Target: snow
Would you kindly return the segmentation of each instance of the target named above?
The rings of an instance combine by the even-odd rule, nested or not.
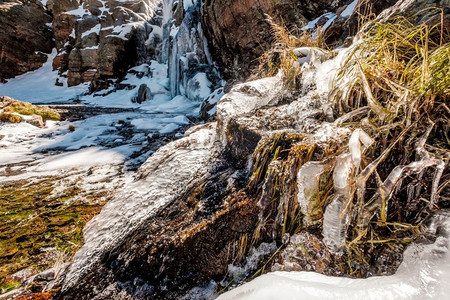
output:
[[[52,70],[52,62],[57,53],[55,48],[50,55],[46,63],[40,68],[32,72],[29,72],[12,79],[8,80],[8,82],[3,84],[0,83],[0,96],[7,96],[24,101],[46,103],[64,102],[70,99],[78,98],[88,90],[88,85],[84,84],[73,87],[67,87],[67,79],[58,76],[58,72]],[[65,85],[62,87],[56,86],[55,83],[57,79]]]
[[[307,23],[303,28],[302,26],[302,30],[310,30],[315,28],[316,26],[316,25],[321,18],[325,17],[329,20],[331,18],[336,14],[329,12],[328,12]]]
[[[190,79],[187,85],[186,92],[187,97],[194,100],[195,99],[202,100],[204,99],[211,94],[211,90],[212,84],[208,79],[206,73],[200,72],[201,73],[197,73],[194,77]]]
[[[83,5],[80,5],[79,7],[73,10],[65,12],[67,14],[68,14],[81,17],[82,16],[86,14],[89,14],[89,12],[88,10],[83,8]]]
[[[322,29],[323,31],[327,29],[337,17],[336,14],[332,13],[327,21],[322,27]]]
[[[346,18],[350,17],[353,13],[359,1],[360,0],[354,0],[353,2],[348,5],[347,6],[343,12],[342,12],[340,16],[344,18]]]
[[[96,25],[90,29],[82,33],[81,38],[83,38],[93,33],[94,33],[98,35],[100,33],[101,25],[102,24],[98,24]]]
[[[183,3],[184,10],[186,11],[195,4],[196,4],[197,0],[184,0]]]
[[[450,214],[447,210],[436,214],[430,228],[430,232],[439,234],[433,244],[421,243],[416,243],[407,248],[404,254],[404,259],[396,273],[391,276],[378,276],[365,279],[354,279],[339,277],[332,277],[310,272],[275,272],[266,274],[256,279],[218,297],[218,299],[223,300],[231,299],[236,300],[242,299],[249,300],[302,299],[330,299],[337,300],[384,299],[388,300],[406,299],[413,300],[432,299],[441,300],[448,299],[450,274],[449,236],[450,228]]]
[[[172,117],[167,117],[149,118],[145,119],[141,118],[133,119],[130,123],[138,129],[152,130],[159,131],[160,134],[166,134],[174,131],[182,126],[190,124],[189,123],[188,119],[182,115]]]
[[[83,149],[78,151],[65,153],[59,155],[55,155],[41,161],[39,165],[29,169],[29,171],[56,171],[64,169],[83,168],[95,166],[100,166],[108,164],[120,164],[124,162],[125,156],[112,150],[108,150],[97,147],[90,147],[92,148]]]
[[[118,131],[115,126],[119,120],[125,120],[137,115],[130,113],[120,113],[118,114],[104,114],[86,119],[84,120],[71,123],[76,129],[71,133],[67,128],[64,135],[60,135],[35,149],[35,151],[53,150],[57,149],[66,150],[77,150],[86,147],[98,145],[105,142],[119,138]]]
[[[114,27],[113,30],[112,34],[111,34],[106,37],[115,38],[119,38],[124,40],[128,40],[127,34],[128,35],[131,33],[134,28],[139,27],[143,27],[145,26],[144,22],[140,21],[139,22],[135,22],[129,23]]]

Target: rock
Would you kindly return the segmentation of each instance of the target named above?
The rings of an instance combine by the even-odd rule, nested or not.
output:
[[[176,6],[174,14],[175,24],[176,26],[180,26],[184,18],[184,9],[183,0],[179,0]]]
[[[203,120],[208,121],[216,112],[216,106],[219,100],[223,97],[225,88],[219,88],[216,90],[211,94],[203,100],[200,110],[200,115]]]
[[[66,0],[64,1],[53,1],[47,5],[54,15],[53,27],[55,31],[55,38],[58,54],[53,62],[53,68],[58,69],[61,74],[67,71],[68,85],[73,86],[85,82],[91,82],[94,87],[89,90],[94,91],[101,87],[105,88],[108,84],[107,78],[122,78],[131,67],[144,62],[149,58],[156,59],[156,57],[150,57],[147,47],[146,42],[150,33],[153,29],[148,22],[156,15],[158,0],[144,0],[125,2],[110,0],[104,3],[97,0],[87,1],[81,4],[76,0]],[[77,15],[68,12],[81,6],[87,10]]]
[[[33,293],[25,295],[20,296],[14,299],[15,300],[52,300],[53,298],[53,297],[50,293],[46,292],[42,293]]]
[[[135,100],[136,102],[140,104],[145,101],[152,99],[150,98],[152,97],[150,88],[145,84],[141,84],[138,90],[138,94]]]
[[[42,117],[38,115],[33,115],[29,117],[24,119],[25,122],[32,125],[40,128],[45,127],[45,123]]]
[[[5,96],[1,96],[0,99],[0,109],[3,109],[8,106],[15,101],[15,100],[9,97]]]
[[[55,84],[55,86],[64,86],[64,83],[59,81],[59,78],[57,78]]]
[[[370,11],[373,16],[377,16],[379,14],[385,9],[395,4],[398,0],[370,0],[365,2],[360,8],[356,5],[355,10],[350,16],[341,16],[342,11],[347,7],[345,6],[341,7],[336,11],[337,17],[332,23],[326,30],[324,34],[325,41],[327,45],[331,47],[335,47],[339,45],[343,45],[348,37],[352,37],[358,32],[360,25],[361,19],[360,14],[364,13],[364,10],[370,7]]]
[[[237,85],[232,88],[231,91],[223,96],[217,107],[216,117],[218,125],[217,135],[223,146],[221,147],[230,149],[230,154],[236,166],[242,166],[246,164],[250,155],[252,154],[262,136],[263,132],[245,123],[240,121],[253,114],[260,108],[265,106],[277,104],[282,88],[281,76],[272,77]]]
[[[36,0],[27,1],[15,0],[9,0],[0,2],[0,82],[4,82],[8,79],[32,70],[39,68],[47,59],[46,53],[50,53],[53,47],[52,34],[51,29],[47,24],[52,22],[52,18],[45,10],[40,1]]]
[[[312,234],[307,232],[303,232],[291,236],[289,242],[286,247],[282,252],[280,256],[279,261],[272,266],[271,271],[312,271],[323,274],[332,275],[336,275],[336,270],[330,267],[333,263],[332,256],[323,242],[319,238]]]
[[[264,0],[260,1],[252,0],[209,0],[204,3],[202,10],[202,22],[214,59],[220,63],[223,73],[227,79],[240,78],[248,78],[251,68],[255,66],[255,59],[260,56],[276,42],[271,32],[271,27],[266,18],[266,14],[272,17],[277,24],[285,24],[289,28],[300,28],[303,24],[317,16],[343,5],[346,1],[342,0],[334,1],[296,1],[285,0],[275,1]]]

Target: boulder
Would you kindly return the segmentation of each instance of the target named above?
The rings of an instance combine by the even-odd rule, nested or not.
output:
[[[33,115],[28,118],[26,118],[23,120],[27,123],[37,127],[42,128],[45,126],[45,123],[42,117],[43,116],[37,115]]]
[[[149,87],[145,84],[141,84],[138,90],[138,94],[135,100],[136,102],[140,104],[145,101],[150,99],[151,97],[151,91]]]

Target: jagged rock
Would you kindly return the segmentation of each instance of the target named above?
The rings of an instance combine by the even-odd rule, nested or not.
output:
[[[325,41],[330,47],[344,44],[347,38],[355,36],[354,35],[358,32],[361,21],[360,15],[365,13],[365,11],[369,10],[375,16],[381,13],[385,9],[395,4],[398,0],[371,0],[363,3],[360,7],[356,7],[354,12],[349,16],[341,16],[342,11],[347,7],[342,7],[336,11],[337,18],[333,21],[331,25],[325,30],[324,35]],[[317,26],[322,26],[318,21]]]
[[[333,260],[332,256],[325,245],[319,238],[312,234],[307,232],[301,232],[290,237],[289,242],[281,254],[278,262],[273,265],[271,269],[273,271],[312,271],[323,274],[335,275],[340,272],[329,266],[333,264]]]
[[[273,45],[275,41],[271,33],[271,28],[266,19],[265,13],[272,17],[276,23],[286,25],[290,28],[294,27],[301,28],[303,23],[321,14],[343,5],[346,1],[342,0],[334,1],[292,1],[288,0],[274,1],[264,0],[260,1],[252,0],[207,0],[202,9],[202,24],[215,60],[221,63],[224,75],[228,78],[246,78],[250,74],[248,69],[255,65],[255,60]]]
[[[53,47],[52,34],[51,29],[47,24],[52,22],[52,18],[43,7],[40,1],[34,0],[28,1],[10,0],[0,2],[0,82],[4,82],[8,79],[32,70],[39,68],[47,59],[46,53],[50,53]]]
[[[282,80],[281,76],[277,76],[237,85],[231,89],[229,93],[225,94],[217,106],[217,111],[216,115],[218,126],[218,138],[221,142],[224,148],[229,148],[231,156],[237,166],[242,166],[246,164],[249,156],[252,154],[264,132],[244,121],[259,109],[265,106],[275,106],[280,99],[282,88]]]
[[[82,82],[93,82],[94,87],[103,86],[108,78],[122,78],[128,69],[137,64],[142,63],[149,57],[146,42],[149,35],[153,29],[149,22],[156,12],[158,0],[145,0],[126,2],[110,0],[106,2],[95,0],[80,3],[76,0],[54,1],[47,5],[54,15],[53,27],[55,31],[55,38],[58,54],[53,62],[53,68],[63,73],[67,71],[68,86],[78,85]],[[76,13],[72,11],[77,8],[84,8],[85,11],[80,10]]]
[[[43,116],[35,115],[30,116],[32,117],[26,118],[24,120],[25,122],[34,126],[41,128],[45,126],[45,123],[42,117]]]

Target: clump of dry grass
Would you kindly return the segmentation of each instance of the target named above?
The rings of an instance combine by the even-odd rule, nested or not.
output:
[[[375,23],[362,35],[361,39],[351,52],[334,81],[335,88],[329,96],[338,117],[334,125],[349,127],[352,134],[338,144],[325,146],[319,143],[305,142],[301,137],[279,134],[262,142],[255,153],[253,174],[247,187],[257,195],[262,212],[261,224],[253,236],[260,237],[272,227],[279,240],[285,232],[294,233],[309,226],[311,231],[322,228],[323,214],[331,203],[341,202],[342,208],[338,211],[345,239],[340,250],[348,259],[348,270],[354,276],[366,276],[374,273],[374,260],[384,256],[400,255],[406,245],[422,235],[425,219],[436,210],[448,206],[450,191],[450,175],[448,167],[450,159],[450,140],[448,134],[450,126],[449,96],[450,92],[450,38],[442,29],[442,25],[414,24],[404,18],[397,18],[388,23]],[[299,167],[312,160],[324,164],[324,171],[317,176],[317,187],[314,195],[307,200],[314,205],[302,210],[296,198]],[[324,148],[325,156],[311,155],[314,148]],[[307,216],[315,219],[316,223],[305,222]],[[338,181],[344,182],[345,188],[339,185]]]
[[[42,117],[44,121],[49,120],[53,120],[58,121],[62,119],[58,112],[52,110],[47,108],[39,107],[27,102],[12,101],[8,106],[4,108],[4,112],[11,113],[15,112],[16,113],[24,115],[38,115]]]
[[[326,48],[322,31],[318,30],[317,36],[313,38],[311,33],[297,29],[292,31],[288,30],[285,26],[277,24],[272,17],[266,14],[266,20],[269,24],[271,29],[271,34],[274,40],[274,47],[264,53],[262,56],[258,58],[258,67],[253,72],[253,79],[271,76],[275,76],[281,70],[284,79],[284,83],[287,88],[294,89],[299,87],[301,75],[301,65],[299,64],[297,55],[294,53],[294,49],[302,47]]]
[[[9,113],[0,113],[0,122],[11,123],[19,123],[22,121],[22,117],[18,116],[20,115]]]
[[[431,211],[440,207],[438,202],[445,199],[449,188],[448,165],[450,158],[450,146],[448,134],[450,127],[449,97],[450,93],[450,38],[442,30],[441,24],[432,25],[424,24],[415,25],[405,18],[399,17],[388,23],[375,23],[364,33],[335,80],[335,89],[329,96],[342,125],[363,128],[374,140],[373,144],[364,151],[361,163],[352,173],[349,179],[350,192],[345,200],[345,214],[351,215],[351,221],[348,225],[348,236],[347,249],[349,256],[349,265],[360,266],[365,257],[376,245],[409,242],[420,235],[420,226],[425,218]]]

